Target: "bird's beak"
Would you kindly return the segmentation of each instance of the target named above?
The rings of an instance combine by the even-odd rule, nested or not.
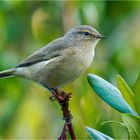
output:
[[[103,39],[107,38],[107,36],[103,36],[99,34],[95,36],[97,39]]]

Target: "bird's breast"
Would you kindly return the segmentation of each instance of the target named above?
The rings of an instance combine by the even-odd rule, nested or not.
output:
[[[83,71],[87,69],[91,64],[93,60],[94,56],[94,52],[93,48],[84,48],[86,47],[83,48],[76,52],[78,53],[75,54],[74,61],[76,61],[77,65],[78,67],[79,65],[79,68],[83,69]]]

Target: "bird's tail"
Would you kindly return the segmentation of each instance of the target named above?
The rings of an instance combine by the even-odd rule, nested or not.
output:
[[[0,78],[5,78],[9,77],[14,76],[14,73],[15,69],[7,69],[9,70],[1,71],[0,74]]]

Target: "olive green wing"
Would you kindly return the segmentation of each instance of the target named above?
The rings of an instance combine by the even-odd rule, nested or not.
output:
[[[16,68],[21,67],[31,66],[32,65],[36,63],[49,60],[53,58],[58,57],[64,54],[63,53],[63,52],[66,47],[65,43],[64,43],[62,38],[58,38],[60,39],[57,39],[47,45],[34,53],[30,56],[28,57],[16,66]]]
[[[40,53],[36,53],[38,54],[34,54],[30,56],[17,65],[16,68],[19,67],[24,67],[29,66],[42,61],[45,61],[45,55]],[[46,60],[47,60],[47,59],[46,58]]]

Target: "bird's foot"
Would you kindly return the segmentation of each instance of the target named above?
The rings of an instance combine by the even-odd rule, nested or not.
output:
[[[57,98],[53,95],[52,95],[48,98],[52,101],[55,101],[56,99]]]
[[[48,90],[53,94],[48,98],[52,101],[55,101],[56,99],[56,95],[55,97],[56,92],[54,91],[57,89],[51,88]]]
[[[60,102],[62,102],[70,99],[71,97],[71,93],[67,93],[63,91],[59,88],[54,88],[56,89],[50,89],[51,94],[52,92],[52,97],[51,95],[50,100],[55,101],[56,99]]]

